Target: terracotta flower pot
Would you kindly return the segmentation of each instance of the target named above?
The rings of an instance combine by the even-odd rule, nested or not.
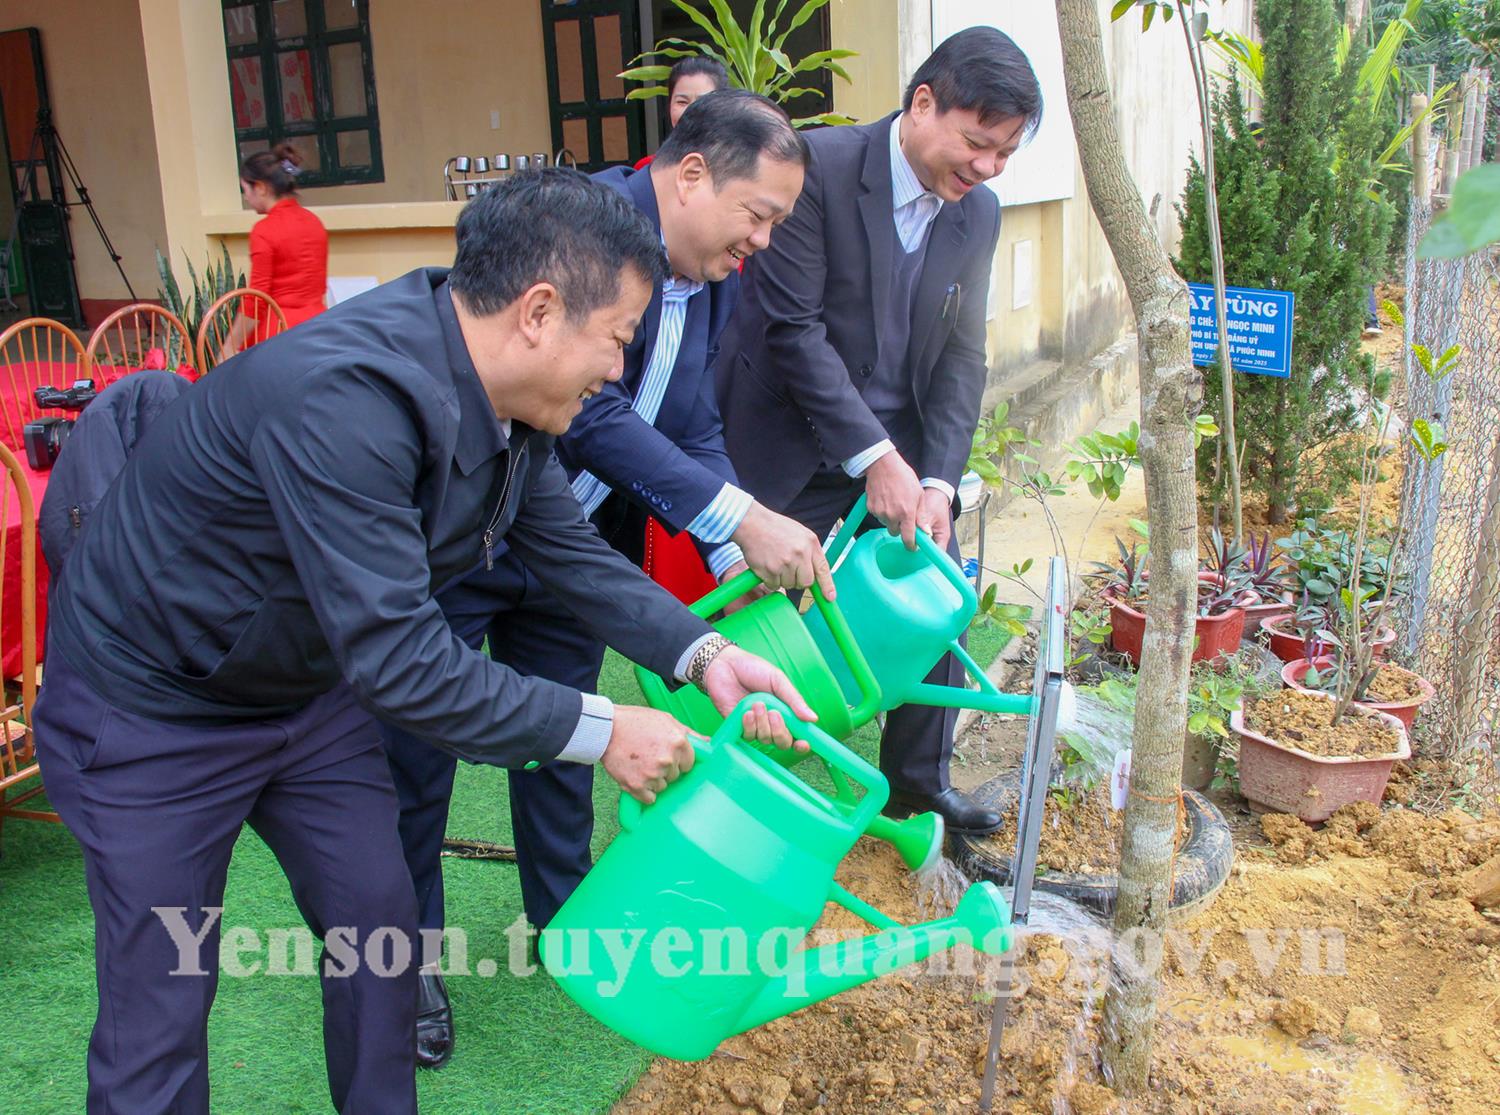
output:
[[[1266,621],[1292,615],[1295,609],[1289,594],[1285,594],[1282,598],[1269,600],[1264,599],[1259,603],[1245,607],[1243,639],[1254,639]]]
[[[1195,623],[1196,644],[1191,661],[1195,662],[1212,660],[1235,653],[1241,645],[1246,607],[1259,603],[1259,596],[1250,590],[1241,596],[1244,605],[1233,607],[1218,615],[1209,617],[1198,616]],[[1146,622],[1145,614],[1119,599],[1116,594],[1105,592],[1111,608],[1112,645],[1117,652],[1124,654],[1135,664],[1139,664]],[[1213,581],[1215,574],[1199,572],[1199,581]]]
[[[1231,713],[1230,728],[1239,741],[1238,767],[1240,790],[1254,811],[1291,813],[1309,824],[1326,820],[1340,807],[1358,801],[1381,802],[1394,762],[1410,758],[1410,748],[1405,729],[1395,716],[1355,706],[1350,715],[1375,718],[1395,729],[1400,740],[1396,752],[1374,757],[1351,756],[1321,757],[1285,745],[1245,727],[1242,710]],[[1318,693],[1331,703],[1334,699]]]
[[[1415,673],[1392,665],[1387,665],[1382,668],[1396,670],[1416,679],[1422,690],[1419,696],[1403,702],[1386,702],[1366,701],[1356,702],[1357,706],[1389,714],[1399,720],[1408,731],[1412,728],[1415,719],[1422,706],[1436,695],[1436,690],[1426,679]],[[1284,664],[1281,673],[1282,681],[1290,688],[1305,692],[1316,692],[1301,683],[1310,666],[1304,658]],[[1315,663],[1320,670],[1332,665],[1334,659],[1324,656],[1316,659]]]
[[[1290,614],[1262,620],[1261,629],[1268,635],[1271,652],[1283,662],[1294,662],[1305,658],[1303,638],[1293,625],[1294,615]],[[1373,654],[1375,659],[1384,659],[1389,648],[1394,643],[1396,635],[1393,629],[1385,627],[1374,641]],[[1334,649],[1329,643],[1318,641],[1315,649],[1319,655]]]

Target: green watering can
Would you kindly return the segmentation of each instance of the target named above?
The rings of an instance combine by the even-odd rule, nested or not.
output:
[[[1032,695],[1001,693],[958,641],[978,610],[978,598],[972,585],[951,558],[923,530],[916,531],[916,551],[907,550],[901,538],[879,528],[856,536],[866,516],[865,497],[861,495],[827,552],[837,590],[837,603],[850,633],[837,635],[822,613],[810,613],[804,618],[807,629],[846,695],[862,688],[839,649],[851,634],[879,685],[881,712],[906,704],[975,709],[986,712],[1032,714],[1034,703]],[[944,654],[952,652],[979,687],[979,691],[923,681]]]
[[[711,739],[698,744],[696,764],[646,807],[623,795],[620,801],[621,832],[541,935],[540,958],[566,993],[596,1019],[655,1053],[681,1060],[706,1059],[722,1040],[963,942],[993,955],[1011,948],[1010,911],[996,886],[984,881],[969,888],[950,917],[905,928],[834,882],[835,869],[886,804],[889,788],[881,773],[816,726],[798,721],[786,705],[770,695],[748,696]],[[741,714],[757,699],[781,713],[794,737],[805,741],[826,770],[834,792],[822,793],[740,736]],[[838,902],[881,932],[817,949],[798,948],[828,901]]]
[[[833,672],[795,606],[784,594],[772,593],[721,619],[715,627],[733,642],[779,666],[818,715],[818,728],[837,739],[846,738],[873,718],[881,708],[881,691],[837,604],[826,599],[816,585],[812,591],[816,612],[823,618],[823,628],[849,683],[845,686]],[[900,822],[879,815],[867,826],[871,836],[893,843],[911,870],[920,870],[938,860],[943,843],[944,829],[941,816],[930,811]],[[639,666],[635,672],[649,706],[668,712],[700,735],[712,736],[725,721],[711,702],[695,685],[671,690],[659,676]],[[706,619],[762,583],[754,571],[745,571],[690,605],[694,613]],[[765,752],[780,764],[793,765],[803,758],[797,752],[772,749]],[[853,706],[846,702],[845,692],[856,694]]]

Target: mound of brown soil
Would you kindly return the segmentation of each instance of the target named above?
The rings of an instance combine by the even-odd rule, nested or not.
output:
[[[1119,865],[1119,844],[1123,831],[1123,813],[1113,811],[1108,780],[1080,796],[1050,795],[1045,807],[1038,854],[1038,873],[1057,872],[1090,875],[1114,875]],[[999,861],[1008,862],[1016,843],[1017,810],[1006,809],[1003,827],[981,840],[988,853]],[[1178,846],[1186,833],[1180,810],[1177,836]]]
[[[1500,817],[1479,823],[1353,806],[1320,831],[1299,833],[1268,816],[1263,823],[1279,837],[1278,857],[1295,836],[1304,841],[1303,861],[1292,865],[1263,855],[1238,865],[1213,907],[1170,934],[1150,1093],[1129,1101],[1128,1112],[1198,1115],[1489,1113],[1500,1090],[1500,932],[1462,897],[1447,897],[1460,871],[1486,856],[1500,830]],[[961,951],[866,985],[727,1042],[713,1058],[693,1065],[659,1061],[617,1108],[618,1115],[823,1112],[829,1115],[972,1112],[977,1101],[997,966]],[[1098,1005],[1109,965],[1089,946],[1037,935],[1019,947],[995,1109],[1007,1113],[1124,1113],[1097,1073]],[[842,883],[904,922],[921,917],[922,891],[889,847],[865,840],[839,871]],[[829,906],[822,928],[840,933],[869,931],[841,909]]]

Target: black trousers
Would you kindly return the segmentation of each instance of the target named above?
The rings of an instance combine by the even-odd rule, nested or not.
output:
[[[88,1050],[88,1111],[93,1115],[157,1112],[208,1115],[207,1020],[219,976],[220,915],[231,851],[244,823],[248,822],[275,853],[289,880],[300,913],[319,940],[332,930],[345,945],[320,957],[327,1070],[333,1105],[344,1113],[415,1113],[414,1044],[416,968],[402,959],[415,949],[415,904],[396,833],[397,806],[376,725],[343,685],[284,718],[213,727],[190,727],[148,719],[109,704],[54,650],[36,711],[37,746],[49,798],[82,846],[86,881],[94,915],[99,1010]]]
[[[892,709],[887,715],[880,750],[880,768],[894,790],[931,796],[949,788],[949,772],[958,710],[909,705]],[[824,539],[837,521],[847,515],[864,489],[864,480],[848,477],[841,469],[819,471],[783,512]],[[966,678],[963,668],[952,654],[946,654],[925,679],[928,683],[962,686]],[[956,532],[947,545],[950,556],[958,557]],[[874,518],[867,520],[867,527],[878,526]]]
[[[497,555],[493,570],[479,570],[441,591],[437,598],[456,635],[476,650],[488,637],[490,656],[529,676],[539,676],[587,692],[596,689],[605,647],[579,624],[512,554]],[[562,761],[508,773],[510,803],[521,890],[527,916],[532,925],[545,926],[589,870],[593,819],[593,765]],[[389,724],[382,724],[386,753],[400,804],[400,840],[417,896],[419,925],[425,930],[440,930],[445,924],[441,856],[456,766],[453,756]]]

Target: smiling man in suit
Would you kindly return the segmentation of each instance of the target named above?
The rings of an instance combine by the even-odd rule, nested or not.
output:
[[[808,147],[782,110],[765,98],[739,90],[721,90],[695,100],[646,170],[614,169],[595,175],[643,214],[660,236],[672,274],[654,290],[639,329],[623,348],[624,375],[590,396],[555,450],[585,515],[616,550],[638,564],[647,514],[693,538],[712,572],[752,567],[770,587],[801,588],[819,580],[830,593],[831,579],[817,536],[796,521],[772,511],[739,486],[724,447],[711,366],[736,299],[740,263],[768,245],[773,229],[789,216],[802,188]],[[492,559],[439,593],[438,601],[459,638],[477,648],[487,637],[490,655],[520,672],[582,690],[586,712],[594,701],[605,646],[591,629],[578,622],[544,586],[549,570],[534,571],[500,543]],[[591,866],[593,767],[561,761],[509,774],[511,813],[523,901],[529,923],[544,928]],[[421,929],[441,931],[445,918],[440,858],[456,765],[453,757],[391,724],[386,729],[387,754],[401,805],[401,840],[417,894]],[[430,959],[420,976],[417,1064],[434,1068],[447,1062],[454,1047],[453,1019],[445,985]],[[607,603],[617,589],[598,581],[594,591]]]
[[[986,377],[985,305],[999,226],[998,198],[981,184],[997,175],[1041,120],[1042,101],[1038,81],[1023,51],[998,29],[970,28],[947,39],[913,75],[901,111],[869,125],[823,129],[808,135],[811,154],[803,196],[773,245],[746,265],[740,307],[727,333],[716,370],[727,447],[742,484],[758,499],[824,535],[864,491],[870,514],[913,546],[918,527],[953,554],[952,505],[971,445]],[[1001,817],[948,785],[955,711],[908,707],[891,711],[882,742],[881,765],[891,784],[891,813],[937,810],[952,828],[983,833],[999,827]],[[929,681],[957,684],[963,673],[950,655],[934,669]]]

